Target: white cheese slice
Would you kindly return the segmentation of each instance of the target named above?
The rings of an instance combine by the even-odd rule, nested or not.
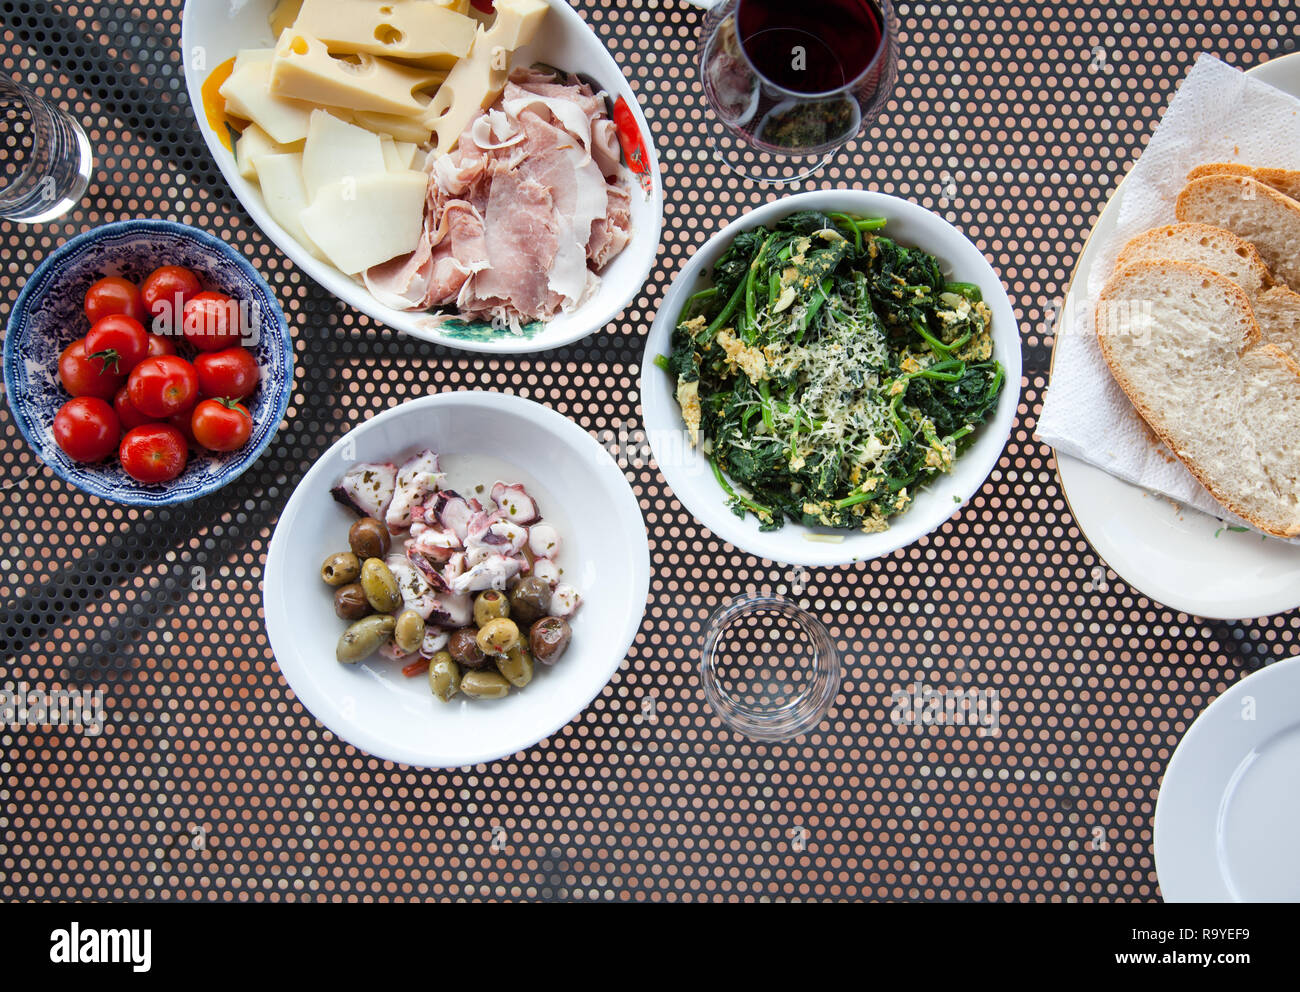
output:
[[[308,203],[302,176],[302,165],[303,157],[301,153],[286,153],[282,154],[264,154],[256,157],[255,162],[264,202],[273,219],[286,231],[313,254],[323,257],[322,253],[308,234],[301,222],[301,215]]]
[[[230,113],[259,125],[277,143],[288,144],[305,139],[311,113],[314,108],[310,103],[273,96],[269,88],[272,65],[269,61],[252,61],[230,76],[219,90]]]
[[[371,112],[346,110],[342,108],[327,108],[341,119],[345,119],[377,134],[392,136],[395,140],[418,144],[426,144],[430,138],[430,128],[418,118],[402,117]]]
[[[424,119],[431,129],[434,148],[440,155],[450,152],[469,123],[479,111],[488,108],[499,96],[508,78],[512,53],[532,40],[550,7],[545,0],[496,0],[496,20],[489,29],[480,28],[469,56],[456,63],[430,104]]]
[[[384,159],[388,170],[396,172],[419,168],[416,162],[416,153],[418,146],[413,143],[395,141],[391,136],[381,134],[380,139],[383,150]]]
[[[371,132],[341,120],[322,110],[315,110],[311,116],[307,138],[303,150],[303,179],[309,203],[313,201],[318,191],[324,186],[350,179],[355,180],[365,176],[388,171],[380,137]]]
[[[363,53],[337,58],[331,55],[324,42],[295,29],[284,34],[278,43],[270,74],[271,92],[276,96],[310,102],[314,104],[409,117],[420,117],[429,105],[429,93],[445,79],[446,72],[405,66]]]
[[[245,179],[251,182],[257,182],[255,161],[257,157],[268,154],[283,154],[303,151],[303,142],[297,142],[287,145],[276,142],[258,124],[250,123],[241,134],[235,146],[235,153],[239,174]]]
[[[473,44],[477,25],[473,19],[432,0],[353,0],[344,4],[334,0],[305,0],[293,31],[322,40],[332,54],[367,54],[400,59],[430,68],[448,69],[468,54]]]
[[[428,178],[424,173],[412,170],[407,172],[385,173],[332,184],[319,190],[312,204],[302,211],[301,220],[306,232],[336,267],[351,276],[415,249],[421,236]]]

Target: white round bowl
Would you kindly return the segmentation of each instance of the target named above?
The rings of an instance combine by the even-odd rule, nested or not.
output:
[[[602,446],[576,424],[547,407],[507,394],[458,391],[421,398],[388,410],[345,435],[318,460],[293,493],[276,527],[269,550],[263,586],[266,625],[278,666],[303,705],[338,737],[377,757],[425,767],[457,767],[491,761],[525,749],[567,724],[589,704],[613,676],[638,631],[647,601],[650,567],[646,532],[639,505],[625,477]],[[318,578],[325,556],[346,549],[348,527],[357,517],[331,499],[330,490],[348,468],[361,461],[398,461],[428,446],[450,462],[457,455],[487,455],[510,465],[561,529],[564,578],[579,590],[584,602],[572,620],[573,638],[569,650],[554,667],[539,666],[533,683],[501,700],[472,701],[460,696],[445,704],[434,698],[425,677],[404,677],[398,664],[376,656],[350,667],[335,661],[335,644],[347,625],[332,612],[332,590]]]
[[[641,383],[646,432],[660,470],[682,504],[720,538],[742,550],[772,561],[808,566],[837,566],[885,555],[910,544],[941,526],[980,488],[999,459],[1016,416],[1021,382],[1021,348],[1016,316],[1001,280],[979,249],[947,221],[916,204],[881,193],[844,189],[808,192],[777,200],[751,211],[712,237],[680,272],[663,301],[647,341]],[[788,520],[782,529],[764,533],[752,514],[741,520],[732,513],[705,457],[688,444],[671,376],[653,364],[655,356],[669,353],[671,333],[687,297],[699,289],[704,278],[738,233],[774,222],[800,210],[832,211],[888,219],[882,234],[906,246],[918,247],[935,256],[949,279],[977,284],[993,314],[994,357],[1006,368],[1006,382],[993,415],[977,432],[975,442],[958,458],[951,473],[938,476],[926,488],[915,493],[911,507],[893,519],[889,530],[874,534],[814,530]],[[827,541],[825,535],[843,534],[843,539]]]

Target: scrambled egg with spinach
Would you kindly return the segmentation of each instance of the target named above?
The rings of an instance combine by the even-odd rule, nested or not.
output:
[[[934,257],[878,235],[884,220],[803,211],[777,225],[739,234],[713,269],[713,285],[690,298],[672,336],[672,352],[656,362],[676,379],[676,395],[691,442],[706,453],[731,508],[740,516],[756,514],[765,530],[780,528],[787,518],[807,525],[868,532],[884,530],[935,474],[948,471],[995,406],[1004,382],[1004,368],[994,359],[990,311],[975,285],[945,281]]]

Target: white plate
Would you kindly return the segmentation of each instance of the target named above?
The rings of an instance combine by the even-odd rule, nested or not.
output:
[[[642,391],[647,435],[662,473],[683,505],[720,538],[749,553],[774,561],[811,566],[842,565],[888,554],[915,541],[941,526],[981,487],[999,459],[1015,419],[1021,383],[1021,349],[1016,317],[1001,281],[985,257],[961,232],[937,215],[913,203],[881,193],[844,189],[809,192],[773,201],[751,211],[712,237],[679,273],[659,309],[647,342],[642,369]],[[939,258],[943,272],[953,280],[977,283],[993,314],[994,357],[1006,368],[1006,382],[993,416],[978,432],[976,442],[957,460],[952,473],[941,475],[916,495],[913,504],[882,533],[868,534],[822,531],[842,537],[836,544],[810,539],[810,529],[789,521],[780,530],[763,533],[755,517],[738,518],[730,511],[705,457],[688,445],[671,377],[654,364],[655,355],[668,354],[672,329],[687,297],[698,289],[705,274],[741,231],[773,223],[790,213],[810,209],[887,218],[883,234],[907,246],[919,247]]]
[[[1162,895],[1168,902],[1300,902],[1300,848],[1295,828],[1300,819],[1300,657],[1270,665],[1240,681],[1212,703],[1193,724],[1172,757],[1160,788],[1154,823],[1155,862]]]
[[[594,78],[614,99],[622,95],[631,107],[645,141],[653,187],[648,197],[632,182],[632,240],[625,250],[604,269],[599,292],[573,313],[559,315],[532,337],[503,334],[480,340],[471,333],[458,334],[445,329],[432,332],[417,325],[423,312],[405,312],[382,305],[359,283],[309,253],[268,214],[259,188],[240,177],[234,157],[207,124],[202,104],[201,86],[211,71],[243,48],[274,47],[267,17],[276,0],[187,0],[183,13],[182,40],[187,88],[198,126],[229,186],[263,232],[298,266],[332,294],[379,321],[421,339],[471,351],[503,353],[533,352],[559,347],[581,339],[613,320],[641,289],[655,261],[660,240],[663,211],[663,195],[656,151],[644,115],[627,81],[600,39],[564,0],[548,0],[552,8],[534,41],[516,54],[515,64],[524,65],[540,61]]]
[[[650,568],[645,525],[631,488],[604,448],[573,422],[541,404],[499,393],[456,392],[421,398],[386,411],[345,435],[320,458],[295,490],[277,524],[269,550],[263,585],[266,625],[277,663],[302,704],[337,736],[378,757],[418,766],[455,767],[490,761],[525,749],[568,723],[596,697],[623,661],[640,625],[647,600]],[[334,648],[346,625],[333,614],[331,589],[319,579],[320,564],[329,554],[346,549],[348,527],[357,517],[333,501],[329,491],[355,462],[399,460],[427,446],[439,453],[453,479],[471,455],[485,455],[513,467],[508,481],[522,481],[560,531],[563,545],[558,561],[566,580],[578,588],[584,602],[572,621],[574,639],[564,657],[551,669],[540,665],[533,683],[500,701],[435,700],[424,677],[406,678],[396,663],[374,656],[356,667],[337,663]],[[481,479],[489,488],[496,478]]]
[[[1118,479],[1089,464],[1058,452],[1056,457],[1063,493],[1081,530],[1099,554],[1115,572],[1148,597],[1180,611],[1209,618],[1236,620],[1275,614],[1300,606],[1300,548],[1250,532],[1232,531],[1215,518],[1175,503]],[[1118,220],[1122,183],[1101,215],[1076,265],[1056,339],[1073,332],[1071,315],[1077,313],[1100,245],[1111,235]],[[1290,94],[1300,96],[1300,53],[1264,63],[1250,71],[1253,76]]]

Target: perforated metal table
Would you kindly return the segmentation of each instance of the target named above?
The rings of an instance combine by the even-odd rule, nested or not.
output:
[[[902,4],[901,77],[888,113],[811,185],[880,188],[942,212],[987,252],[1009,287],[1021,324],[1026,368],[1020,416],[999,466],[972,503],[931,537],[882,560],[797,574],[722,545],[677,504],[652,466],[627,467],[652,535],[652,598],[638,639],[616,678],[580,717],[535,748],[487,766],[437,773],[378,762],[331,736],[295,700],[275,665],[263,628],[258,584],[275,516],[312,461],[348,427],[409,397],[468,387],[512,391],[551,405],[593,432],[639,429],[637,382],[644,335],[674,272],[717,227],[779,192],[739,184],[699,153],[703,111],[692,64],[699,12],[674,0],[577,3],[633,81],[663,156],[667,203],[662,255],[647,285],[618,320],[575,347],[527,358],[484,359],[402,338],[326,295],[254,228],[212,163],[187,104],[179,49],[181,2],[0,2],[0,66],[66,106],[84,123],[99,158],[85,203],[58,223],[30,229],[0,223],[0,295],[5,313],[42,256],[76,232],[128,216],[164,216],[208,229],[242,248],[279,294],[295,333],[298,380],[285,425],[255,468],[218,494],[176,511],[139,512],[96,501],[58,481],[25,446],[6,410],[1,413],[0,682],[104,689],[109,723],[98,737],[0,727],[0,898],[51,900],[601,899],[614,901],[831,899],[1066,900],[1157,899],[1150,828],[1158,780],[1182,732],[1211,699],[1262,662],[1300,652],[1300,615],[1242,624],[1211,623],[1152,604],[1106,570],[1073,523],[1046,449],[1031,438],[1046,381],[1054,314],[1091,225],[1200,50],[1245,67],[1296,48],[1298,7],[1272,3]],[[792,745],[758,745],[732,735],[710,714],[695,674],[693,649],[702,621],[726,597],[749,587],[791,590],[828,624],[847,665],[837,710],[819,731]],[[900,728],[891,721],[891,693],[917,682],[998,689],[1004,725],[996,737],[969,727]]]

